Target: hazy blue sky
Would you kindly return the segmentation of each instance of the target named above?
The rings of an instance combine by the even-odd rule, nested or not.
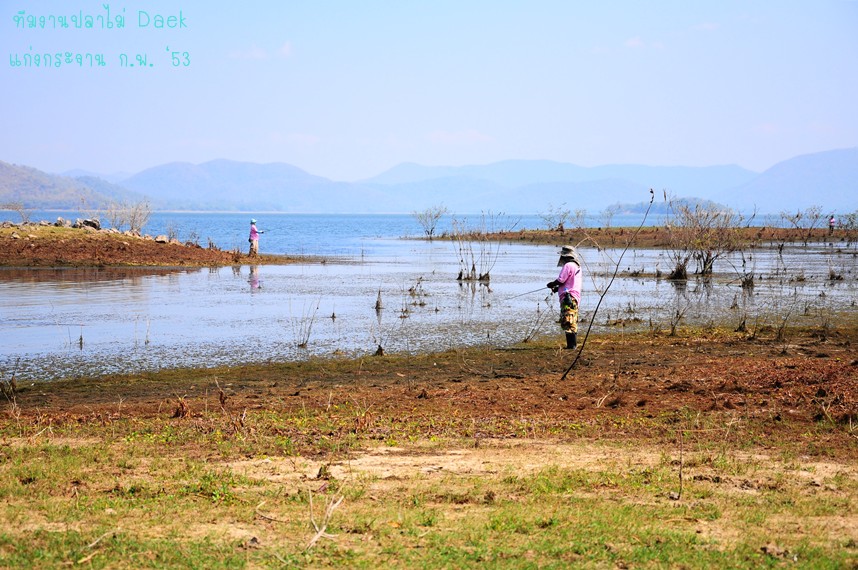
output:
[[[103,1],[0,1],[0,160],[56,172],[79,168],[105,173],[140,170],[170,161],[202,162],[218,158],[260,162],[287,162],[319,175],[346,181],[369,177],[406,160],[431,165],[462,165],[510,159],[548,159],[588,166],[616,163],[697,166],[735,163],[758,172],[795,155],[858,145],[858,2],[852,0],[760,1],[438,1],[253,1],[224,3],[170,0],[110,2],[111,16],[125,12],[125,29],[69,29],[16,27],[15,16],[104,15]],[[15,67],[12,62],[32,53],[104,53],[106,66]],[[154,29],[155,14],[179,16],[187,27]],[[121,54],[145,54],[152,67],[119,67]],[[148,14],[149,26],[140,28],[140,10]],[[169,50],[179,52],[179,67],[173,67]]]

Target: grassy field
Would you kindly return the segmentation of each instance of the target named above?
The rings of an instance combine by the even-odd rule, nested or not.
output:
[[[808,331],[790,331],[790,344],[728,333],[592,339],[583,365],[566,384],[558,381],[569,353],[547,343],[505,349],[468,349],[430,355],[328,360],[89,379],[17,387],[3,378],[4,406],[0,423],[0,567],[178,568],[355,567],[413,568],[722,567],[850,568],[858,566],[858,419],[856,415],[856,330],[837,330],[821,341]]]

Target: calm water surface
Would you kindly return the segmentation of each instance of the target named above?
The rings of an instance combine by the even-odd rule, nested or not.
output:
[[[543,285],[556,276],[557,247],[504,243],[471,250],[491,271],[490,285],[456,282],[460,253],[451,242],[400,239],[420,232],[406,216],[315,216],[315,233],[300,237],[294,217],[282,220],[263,236],[263,250],[323,255],[327,261],[285,266],[251,266],[193,269],[0,269],[0,376],[34,381],[93,374],[155,370],[163,367],[198,366],[305,359],[314,356],[372,354],[380,344],[386,352],[412,352],[475,345],[508,346],[530,337],[554,336],[560,341],[556,300]],[[776,325],[785,318],[821,326],[833,315],[856,317],[856,255],[820,246],[788,249],[781,258],[773,252],[757,252],[745,263],[759,278],[750,294],[738,282],[742,259],[732,258],[716,263],[717,276],[708,284],[692,281],[683,287],[652,276],[656,269],[666,272],[670,264],[663,251],[628,251],[620,267],[621,273],[604,299],[594,323],[596,330],[668,329],[678,314],[682,325],[741,322]],[[588,321],[621,253],[617,250],[582,249],[586,271],[582,326]],[[228,227],[248,216],[232,214],[189,219],[206,228]],[[282,241],[274,240],[275,227],[286,227]],[[383,309],[374,310],[380,292]],[[265,229],[265,216],[258,216],[260,228]],[[828,279],[833,270],[842,280]],[[633,277],[638,270],[649,276]],[[234,239],[244,239],[244,229]]]

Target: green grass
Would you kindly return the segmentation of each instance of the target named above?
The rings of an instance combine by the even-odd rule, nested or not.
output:
[[[214,440],[205,442],[209,457],[186,458],[162,437],[135,436],[57,445],[19,440],[2,448],[0,471],[3,531],[0,535],[0,567],[61,567],[80,563],[93,567],[228,568],[292,565],[299,567],[427,567],[562,568],[571,566],[716,567],[777,567],[797,559],[801,567],[844,568],[858,560],[855,541],[833,541],[818,517],[854,517],[858,487],[854,470],[844,469],[824,482],[834,491],[795,480],[795,461],[757,460],[757,474],[766,474],[751,492],[742,488],[741,452],[713,456],[691,449],[689,472],[707,473],[708,479],[686,481],[682,500],[666,498],[678,485],[676,466],[664,455],[649,467],[633,466],[622,458],[626,448],[605,443],[617,460],[591,469],[554,466],[516,472],[415,474],[392,484],[371,475],[356,474],[347,480],[277,479],[244,474],[221,460]],[[314,518],[320,522],[327,502],[343,494],[344,502],[330,517],[326,531],[336,537],[321,539],[312,550],[305,550],[314,532],[310,525],[309,496],[314,495]],[[772,556],[760,548],[773,543],[781,550]],[[801,528],[781,524],[783,520],[802,520]],[[155,425],[134,434],[156,434]],[[289,469],[281,460],[275,474]]]

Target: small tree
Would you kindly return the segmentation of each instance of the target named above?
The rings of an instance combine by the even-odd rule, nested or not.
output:
[[[120,230],[127,224],[131,232],[140,233],[151,217],[151,208],[148,200],[143,200],[134,204],[129,204],[126,202],[112,202],[108,204],[104,214],[109,224],[115,229]]]
[[[671,198],[669,202],[669,211],[667,223],[669,246],[669,254],[675,265],[669,277],[673,279],[687,279],[687,265],[693,259],[696,263],[696,273],[705,276],[711,275],[715,261],[725,255],[741,248],[741,240],[738,230],[745,218],[730,208],[722,208],[711,202],[693,204],[687,201]]]
[[[130,231],[140,233],[151,217],[151,206],[147,200],[143,200],[130,206],[128,210],[127,220],[128,222]]]
[[[617,203],[613,205],[609,206],[602,211],[600,217],[603,226],[607,229],[611,229],[614,216],[619,213],[621,209]]]
[[[574,227],[579,230],[583,229],[586,225],[587,209],[579,208],[574,210],[572,218],[572,222]]]
[[[8,203],[0,204],[0,210],[9,210],[18,213],[21,218],[21,224],[28,224],[30,221],[30,209],[26,207],[22,202],[10,202]]]
[[[840,216],[840,227],[842,228],[846,246],[849,247],[856,239],[856,235],[858,235],[858,211],[855,212],[844,214]]]
[[[806,246],[811,238],[815,229],[820,226],[823,219],[822,208],[819,206],[812,206],[804,210],[797,210],[796,214],[792,214],[785,212],[781,212],[781,218],[796,229],[802,235],[803,245]]]
[[[539,214],[540,218],[545,222],[548,230],[562,232],[565,230],[565,226],[572,214],[570,209],[567,208],[565,203],[555,207],[550,202],[547,211]]]
[[[128,206],[124,203],[112,202],[107,205],[105,213],[107,220],[111,227],[120,230],[127,222],[127,218]]]
[[[426,236],[431,240],[432,240],[438,223],[443,216],[448,213],[448,209],[442,204],[440,205],[432,206],[421,211],[416,211],[412,213],[415,218],[422,228]]]

